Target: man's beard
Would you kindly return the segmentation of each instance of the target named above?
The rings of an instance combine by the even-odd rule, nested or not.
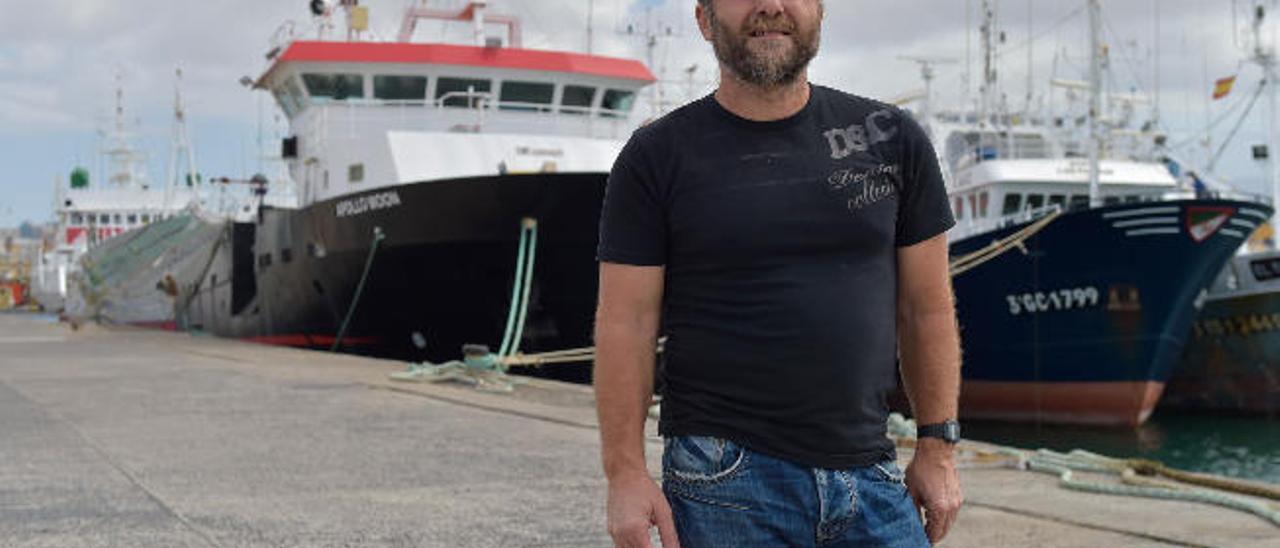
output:
[[[713,47],[718,60],[729,68],[737,78],[750,85],[767,89],[793,84],[817,53],[820,36],[820,24],[815,24],[812,28],[803,29],[792,19],[785,16],[769,19],[757,14],[748,19],[737,34],[727,24],[717,18],[714,10],[708,9],[707,15],[711,23]],[[759,31],[779,31],[787,33],[791,46],[784,52],[780,44],[770,44],[767,51],[752,50],[749,44],[752,33]]]

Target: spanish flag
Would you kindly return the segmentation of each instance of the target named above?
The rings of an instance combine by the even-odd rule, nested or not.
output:
[[[1236,76],[1230,76],[1232,77],[1223,78],[1216,81],[1212,98],[1214,100],[1218,100],[1223,98],[1230,94],[1236,80]]]

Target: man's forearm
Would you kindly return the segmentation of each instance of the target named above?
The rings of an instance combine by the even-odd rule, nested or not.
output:
[[[932,424],[957,417],[961,375],[960,371],[961,357],[958,331],[953,307],[948,301],[946,306],[938,306],[932,309],[916,311],[907,310],[901,314],[898,321],[901,369],[905,392],[910,401],[917,424]]]
[[[656,325],[645,325],[650,322],[612,322],[598,320],[596,331],[597,355],[594,376],[597,409],[601,432],[603,465],[607,478],[634,473],[647,473],[644,450],[644,427],[654,387],[654,366],[656,343]]]

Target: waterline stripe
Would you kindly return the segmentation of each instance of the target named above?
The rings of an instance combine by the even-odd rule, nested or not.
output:
[[[1151,218],[1137,219],[1125,221],[1120,221],[1113,223],[1113,228],[1127,228],[1137,226],[1168,224],[1178,224],[1178,217],[1149,217]]]
[[[1155,235],[1175,235],[1180,233],[1180,228],[1147,228],[1149,229],[1130,230],[1125,233],[1128,237]]]
[[[1134,217],[1143,215],[1168,214],[1177,214],[1181,209],[1177,207],[1154,207],[1152,208],[1145,208],[1123,211],[1114,212],[1103,214],[1103,219],[1112,219]]]

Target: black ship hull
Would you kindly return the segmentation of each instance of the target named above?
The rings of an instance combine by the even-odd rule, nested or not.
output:
[[[460,357],[462,344],[486,344],[496,351],[504,332],[511,301],[521,227],[525,219],[537,219],[537,247],[529,311],[520,351],[531,352],[589,346],[596,288],[595,249],[605,173],[510,175],[417,183],[379,189],[314,204],[301,210],[262,207],[257,222],[228,224],[229,234],[209,273],[195,289],[184,318],[189,327],[225,336],[299,347],[331,349],[348,314],[351,319],[338,346],[344,351],[397,359],[441,361]],[[369,264],[363,291],[355,296]],[[375,230],[386,236],[375,246]]]

